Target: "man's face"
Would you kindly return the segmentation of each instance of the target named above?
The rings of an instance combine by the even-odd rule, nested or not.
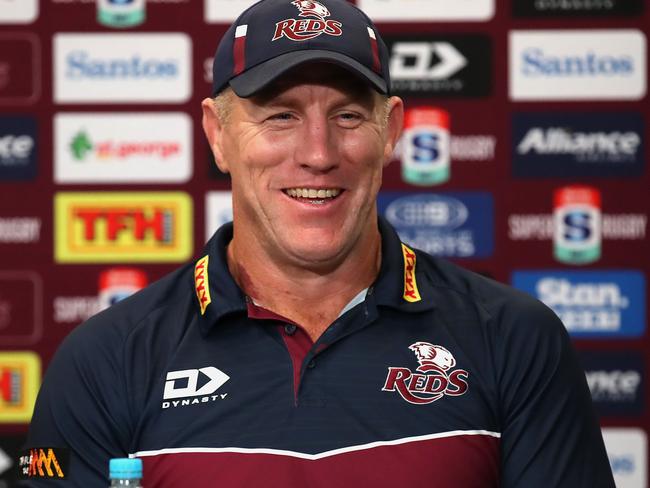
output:
[[[389,102],[345,70],[330,64],[321,63],[303,66],[285,75],[261,94],[246,100],[233,95],[231,111],[225,124],[217,120],[210,99],[204,100],[204,127],[221,170],[231,173],[235,233],[256,237],[266,254],[279,261],[310,267],[324,267],[341,261],[365,237],[376,231],[376,196],[381,183],[383,165],[388,163],[401,128],[402,106],[400,99],[391,98]]]

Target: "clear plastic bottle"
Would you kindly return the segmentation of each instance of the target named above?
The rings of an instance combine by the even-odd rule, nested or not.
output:
[[[142,488],[142,463],[141,459],[131,458],[115,458],[109,460],[109,469],[110,487],[119,487]]]

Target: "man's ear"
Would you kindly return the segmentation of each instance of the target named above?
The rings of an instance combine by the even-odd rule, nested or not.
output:
[[[393,96],[387,101],[388,105],[388,115],[386,127],[386,140],[384,150],[384,166],[388,165],[392,159],[395,148],[402,134],[404,115],[404,105],[401,98]]]
[[[202,109],[202,124],[204,132],[208,141],[217,166],[222,173],[229,173],[229,166],[227,162],[224,158],[223,148],[224,128],[222,123],[217,113],[214,104],[213,99],[209,98],[205,98],[201,103]]]

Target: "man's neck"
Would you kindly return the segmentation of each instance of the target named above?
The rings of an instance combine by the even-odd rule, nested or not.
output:
[[[259,305],[302,326],[314,342],[338,316],[342,309],[361,291],[373,283],[379,271],[381,260],[381,238],[377,229],[369,235],[364,237],[342,261],[325,269],[321,266],[311,268],[286,262],[278,262],[270,256],[259,246],[239,245],[238,235],[236,231],[227,251],[229,269],[235,280],[247,295],[254,299]]]

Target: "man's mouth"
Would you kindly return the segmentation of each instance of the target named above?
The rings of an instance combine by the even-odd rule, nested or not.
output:
[[[288,188],[283,190],[283,192],[292,198],[317,205],[326,203],[336,198],[341,194],[343,190],[339,188]]]

